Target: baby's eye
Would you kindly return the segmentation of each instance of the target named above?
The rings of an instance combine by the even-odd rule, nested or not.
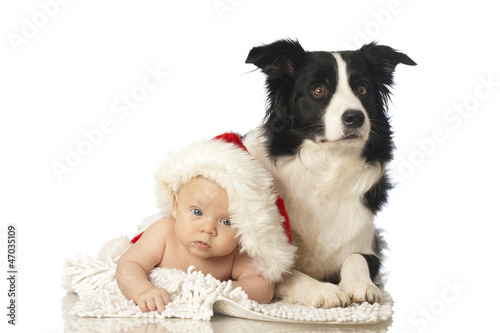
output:
[[[222,219],[221,222],[224,226],[231,226],[231,221],[228,219]]]
[[[198,208],[194,208],[191,210],[193,214],[197,216],[201,216],[202,214],[201,210],[197,209]]]

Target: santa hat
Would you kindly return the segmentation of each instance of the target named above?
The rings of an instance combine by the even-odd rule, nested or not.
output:
[[[273,177],[261,164],[250,155],[237,134],[231,133],[226,133],[209,140],[205,140],[192,143],[181,150],[171,153],[159,167],[155,175],[157,203],[161,216],[171,216],[174,203],[174,195],[193,178],[201,176],[217,184],[227,191],[232,225],[236,232],[241,251],[248,254],[257,270],[266,280],[275,282],[280,281],[283,273],[288,272],[294,263],[295,253],[295,247],[291,245],[291,231],[283,200],[273,190]],[[138,240],[139,235],[133,241]]]

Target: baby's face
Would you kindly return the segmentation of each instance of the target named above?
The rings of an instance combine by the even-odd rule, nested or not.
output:
[[[216,184],[202,177],[196,177],[187,184],[182,187],[178,194],[175,195],[175,201],[172,215],[175,219],[175,230],[178,240],[189,250],[191,254],[205,259],[223,256],[230,254],[236,247],[238,243],[237,239],[235,238],[236,232],[231,226],[230,214],[228,210],[229,206],[229,202],[227,194],[225,190]]]

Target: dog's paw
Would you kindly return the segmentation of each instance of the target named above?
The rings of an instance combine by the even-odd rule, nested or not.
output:
[[[281,283],[277,284],[275,291],[275,296],[282,299],[284,302],[294,304],[299,304],[321,308],[344,307],[348,306],[350,303],[350,299],[347,293],[338,286],[333,284],[319,281],[308,276],[303,273],[296,271],[294,271],[293,275]]]
[[[316,281],[310,287],[302,290],[298,290],[283,297],[283,302],[295,304],[297,303],[318,308],[347,307],[350,303],[350,299],[347,293],[337,285]]]
[[[361,303],[365,302],[374,303],[379,302],[382,298],[381,293],[378,287],[371,281],[355,280],[356,281],[342,282],[340,283],[340,287],[346,292],[350,299],[354,303]]]
[[[347,293],[343,290],[337,285],[329,283],[322,283],[322,287],[317,291],[317,297],[315,300],[316,304],[315,307],[329,308],[334,307],[346,307],[350,305],[350,298]]]

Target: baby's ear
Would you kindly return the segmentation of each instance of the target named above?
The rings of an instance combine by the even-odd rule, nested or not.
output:
[[[176,218],[177,209],[178,203],[178,193],[175,193],[174,196],[174,203],[172,209],[172,216],[175,220]]]

